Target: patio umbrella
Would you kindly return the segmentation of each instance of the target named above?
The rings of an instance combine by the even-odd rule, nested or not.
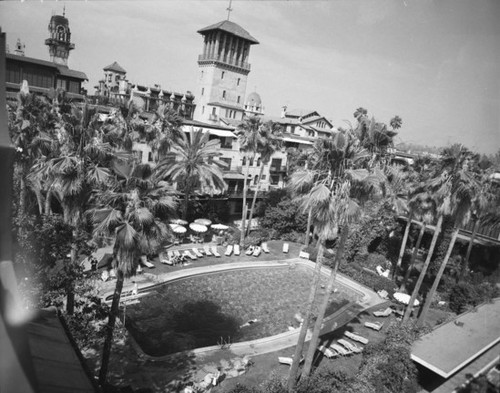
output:
[[[181,234],[186,232],[187,230],[186,228],[180,225],[171,223],[172,224],[169,224],[173,232],[176,233]]]
[[[411,296],[407,294],[397,292],[392,296],[399,302],[405,304],[409,304],[409,302],[411,298]],[[418,306],[419,305],[419,301],[416,299],[415,298],[414,306]]]
[[[172,219],[171,218],[170,223],[180,225],[187,225],[188,223],[187,221],[180,219]]]
[[[207,226],[201,224],[195,223],[194,222],[189,224],[190,229],[194,231],[194,232],[203,233],[207,231],[208,230]]]
[[[213,229],[218,230],[227,230],[229,227],[227,225],[221,224],[214,224],[210,227]]]
[[[202,225],[209,226],[213,223],[210,220],[202,218],[200,218],[195,220],[194,219],[194,223],[200,224]]]

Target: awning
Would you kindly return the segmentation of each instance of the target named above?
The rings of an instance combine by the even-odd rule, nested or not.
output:
[[[284,137],[284,138],[281,139],[285,142],[289,142],[301,144],[313,145],[313,142],[309,141],[296,139]]]
[[[215,135],[221,137],[223,137],[236,138],[236,134],[235,136],[234,133],[230,131],[210,129],[208,130],[211,135]],[[205,129],[204,132],[206,132]]]
[[[242,180],[244,179],[244,175],[239,173],[224,173],[223,176],[224,179],[229,179]]]

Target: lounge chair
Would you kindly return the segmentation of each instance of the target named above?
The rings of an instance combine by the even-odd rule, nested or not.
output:
[[[196,247],[192,249],[193,253],[197,256],[196,257],[200,258],[204,256],[203,255]]]
[[[224,254],[226,256],[230,256],[232,254],[233,250],[233,245],[228,245]]]
[[[155,265],[148,261],[146,256],[141,256],[140,259],[140,263],[146,267],[150,268],[154,268],[155,266]]]
[[[380,310],[376,311],[373,312],[374,316],[379,317],[386,317],[392,314],[393,311],[391,307],[389,307],[384,310]]]
[[[211,256],[214,254],[211,251],[209,246],[207,245],[205,246],[204,247],[204,251],[207,256]]]
[[[309,260],[310,256],[310,254],[304,251],[300,251],[299,256],[301,258]]]
[[[281,364],[285,364],[291,366],[293,362],[293,358],[291,357],[278,357],[279,363]]]
[[[170,261],[174,261],[173,260],[175,256],[173,251],[172,250],[168,250],[170,251],[167,251],[167,256]]]
[[[189,250],[185,250],[183,254],[185,256],[191,259],[191,260],[195,260],[197,259],[196,255],[193,255]]]
[[[353,353],[352,351],[338,344],[334,344],[336,343],[332,344],[331,344],[329,348],[337,352],[341,355],[343,356],[347,356]]]
[[[246,251],[245,254],[249,256],[252,255],[255,249],[254,246],[249,246]]]
[[[160,261],[162,264],[173,265],[172,259],[174,259],[170,257],[169,256],[169,252],[165,255],[164,253],[160,253],[159,257]],[[172,256],[173,257],[173,253]]]
[[[139,263],[138,267],[137,265],[136,274],[142,274],[143,272],[141,265]]]
[[[383,277],[388,278],[390,273],[390,269],[385,270],[380,265],[376,267],[376,270],[379,275]]]
[[[109,272],[107,270],[103,270],[101,274],[101,277],[103,281],[107,281],[109,278]]]
[[[322,352],[327,358],[333,358],[339,356],[339,353],[336,351],[326,347],[323,345],[319,347],[318,346],[318,351]]]
[[[234,246],[233,253],[234,251],[234,255],[239,256],[240,254],[240,248],[239,244],[235,244]]]
[[[173,253],[175,257],[180,258],[181,256],[181,254],[179,250],[173,250]]]
[[[116,278],[116,273],[115,269],[110,269],[109,272],[109,277],[112,278]]]
[[[257,246],[254,248],[254,252],[251,254],[255,257],[257,257],[261,254],[262,250],[261,247]]]
[[[269,250],[267,242],[265,242],[261,244],[262,251],[265,253],[270,253],[270,250]]]
[[[337,342],[341,345],[343,346],[350,351],[354,352],[355,353],[361,353],[363,349],[360,347],[344,339],[339,339]]]
[[[222,256],[221,255],[218,251],[216,246],[212,246],[211,250],[214,256],[218,257]]]
[[[383,323],[373,322],[366,322],[365,321],[364,326],[372,329],[378,331],[382,328],[384,324]]]
[[[343,333],[345,334],[344,335],[351,339],[355,341],[357,341],[365,345],[369,342],[369,340],[363,337],[358,334],[352,332],[347,331]]]
[[[284,244],[283,242],[283,250],[282,248],[283,253],[288,253],[289,251],[289,243],[285,242]]]

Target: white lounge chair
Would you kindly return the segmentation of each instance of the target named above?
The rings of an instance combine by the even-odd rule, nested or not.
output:
[[[391,307],[389,307],[384,310],[380,310],[376,311],[373,312],[374,316],[379,317],[386,317],[392,314],[392,310],[393,311]]]
[[[254,246],[249,246],[246,251],[245,254],[249,256],[252,255],[255,249]]]
[[[358,334],[347,331],[343,333],[345,334],[344,335],[351,339],[355,341],[357,341],[365,345],[369,342],[369,340],[363,337]]]
[[[329,348],[336,351],[337,352],[341,355],[343,356],[347,356],[351,354],[352,352],[352,351],[338,344],[334,344],[336,343],[332,344],[331,344]]]
[[[283,242],[283,253],[288,253],[289,251],[289,243],[285,242],[284,244]]]
[[[191,260],[195,260],[197,259],[196,255],[193,255],[189,250],[185,250],[183,254],[185,256],[191,259]]]
[[[364,326],[372,329],[378,331],[380,331],[384,324],[385,323],[371,322],[366,322],[365,321]]]
[[[270,250],[269,250],[267,242],[265,242],[261,244],[262,251],[265,253],[270,253]]]
[[[226,256],[230,256],[232,254],[233,250],[233,245],[228,245],[224,254]]]
[[[388,278],[390,273],[390,269],[385,270],[380,265],[376,267],[376,270],[379,275],[383,277]]]
[[[144,266],[150,268],[154,268],[155,266],[155,265],[148,261],[146,256],[141,256],[140,259],[140,263]]]
[[[167,254],[163,253],[160,253],[159,259],[162,264],[173,265],[172,258],[170,258],[168,252]],[[173,257],[173,254],[172,255]]]
[[[239,256],[240,254],[240,248],[239,244],[235,244],[234,247],[234,251],[233,249],[234,255]]]
[[[310,256],[310,254],[304,251],[300,251],[299,256],[301,258],[309,260]]]
[[[339,356],[339,353],[336,351],[326,347],[323,345],[319,347],[318,346],[318,351],[322,352],[327,358],[333,358]]]
[[[344,339],[339,339],[337,342],[341,345],[343,346],[350,351],[354,352],[355,353],[361,353],[363,349],[360,347]]]
[[[291,357],[278,357],[279,363],[281,364],[285,364],[291,366],[293,362],[293,358]]]
[[[103,281],[107,281],[109,278],[109,272],[107,270],[103,270],[101,274],[101,277]]]
[[[218,257],[222,256],[221,255],[218,251],[216,246],[212,246],[211,250],[214,256]]]
[[[192,249],[192,250],[196,256],[196,257],[200,258],[204,256],[203,255],[196,247]]]
[[[207,245],[205,246],[204,247],[204,251],[207,256],[211,256],[214,254],[211,251],[209,246]]]
[[[181,254],[179,250],[173,250],[173,253],[175,257],[180,258],[181,256]]]
[[[257,257],[261,254],[262,250],[261,247],[257,246],[256,246],[253,253],[251,254],[255,257]]]

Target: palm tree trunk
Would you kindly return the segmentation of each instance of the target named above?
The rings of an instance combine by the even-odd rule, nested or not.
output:
[[[20,181],[20,186],[19,205],[18,212],[21,217],[25,217],[24,216],[26,212],[26,197],[27,193],[26,186],[26,182],[24,176],[24,171],[22,171]]]
[[[347,224],[342,232],[338,249],[336,254],[334,267],[331,272],[327,285],[324,297],[318,311],[317,317],[308,349],[302,374],[303,377],[308,377],[310,374],[321,330],[325,314],[330,301],[330,296],[333,292],[336,279],[337,272],[343,256],[345,246],[348,236],[349,229]]]
[[[450,257],[456,241],[458,235],[459,229],[457,225],[451,237],[451,240],[447,252],[438,272],[431,288],[427,295],[426,299],[419,317],[417,321],[417,325],[420,326],[424,325],[427,314],[431,303],[440,281]]]
[[[413,216],[413,210],[410,210],[408,219],[404,234],[402,241],[397,263],[393,271],[393,277],[396,277],[398,273],[402,263],[402,261],[406,247],[406,245],[410,229]]]
[[[444,216],[440,215],[435,229],[429,250],[426,260],[423,267],[416,284],[414,288],[409,302],[404,314],[403,319],[403,324],[409,320],[413,307],[413,305],[418,295],[419,290],[424,278],[431,260],[433,253],[441,228]]]
[[[400,292],[404,292],[406,288],[406,284],[408,280],[415,263],[419,248],[420,248],[421,242],[425,233],[426,225],[424,222],[421,227],[417,241],[412,254],[410,264],[405,274],[405,276],[400,288]]]
[[[466,275],[468,271],[468,266],[471,253],[473,246],[474,241],[476,237],[480,225],[480,221],[478,217],[475,222],[471,236],[469,242],[466,254],[465,261],[464,259],[463,264],[459,277],[459,281],[463,279]]]
[[[309,208],[307,224],[306,232],[305,237],[305,247],[308,247],[310,239],[310,230],[312,219],[312,208],[313,207]]]
[[[108,369],[111,350],[114,329],[118,312],[119,304],[124,282],[124,275],[120,268],[117,271],[117,279],[115,288],[111,307],[108,319],[108,322],[106,334],[100,371],[99,374],[99,384],[102,388],[105,385],[107,376]]]
[[[257,188],[254,194],[251,207],[249,219],[249,225],[247,225],[246,231],[246,235],[248,235],[251,223],[252,223],[253,214],[256,202],[258,191],[259,193],[261,179],[263,174],[264,168],[264,161],[262,161],[261,164],[258,179]]]
[[[71,277],[73,271],[77,265],[77,244],[76,239],[77,241],[78,231],[75,229],[73,229],[72,234],[72,239],[70,255],[70,266],[69,268]],[[67,302],[66,305],[66,311],[68,315],[72,315],[74,312],[75,297],[74,290],[74,280],[71,280],[66,287]]]
[[[247,213],[246,206],[246,199],[248,186],[247,183],[249,172],[249,170],[250,160],[248,159],[246,166],[244,184],[243,193],[242,220],[241,229],[240,242],[240,246],[243,247],[244,243],[245,235],[245,231],[246,211]]]
[[[189,206],[189,194],[186,189],[184,195],[184,204],[183,219],[186,220],[187,218],[187,214]]]
[[[311,317],[317,290],[320,280],[322,263],[324,252],[324,246],[321,240],[318,243],[318,253],[311,287],[306,307],[306,313],[304,317],[293,357],[293,359],[288,378],[287,385],[288,391],[292,392],[295,388],[297,381],[299,366],[302,355],[309,324]]]
[[[45,215],[49,215],[52,213],[51,208],[51,200],[52,194],[51,189],[52,191],[52,187],[51,185],[47,191],[45,200],[44,213]]]
[[[35,188],[34,191],[37,201],[38,208],[39,212],[39,215],[42,216],[44,211],[44,204],[43,197],[40,190],[41,189]]]

